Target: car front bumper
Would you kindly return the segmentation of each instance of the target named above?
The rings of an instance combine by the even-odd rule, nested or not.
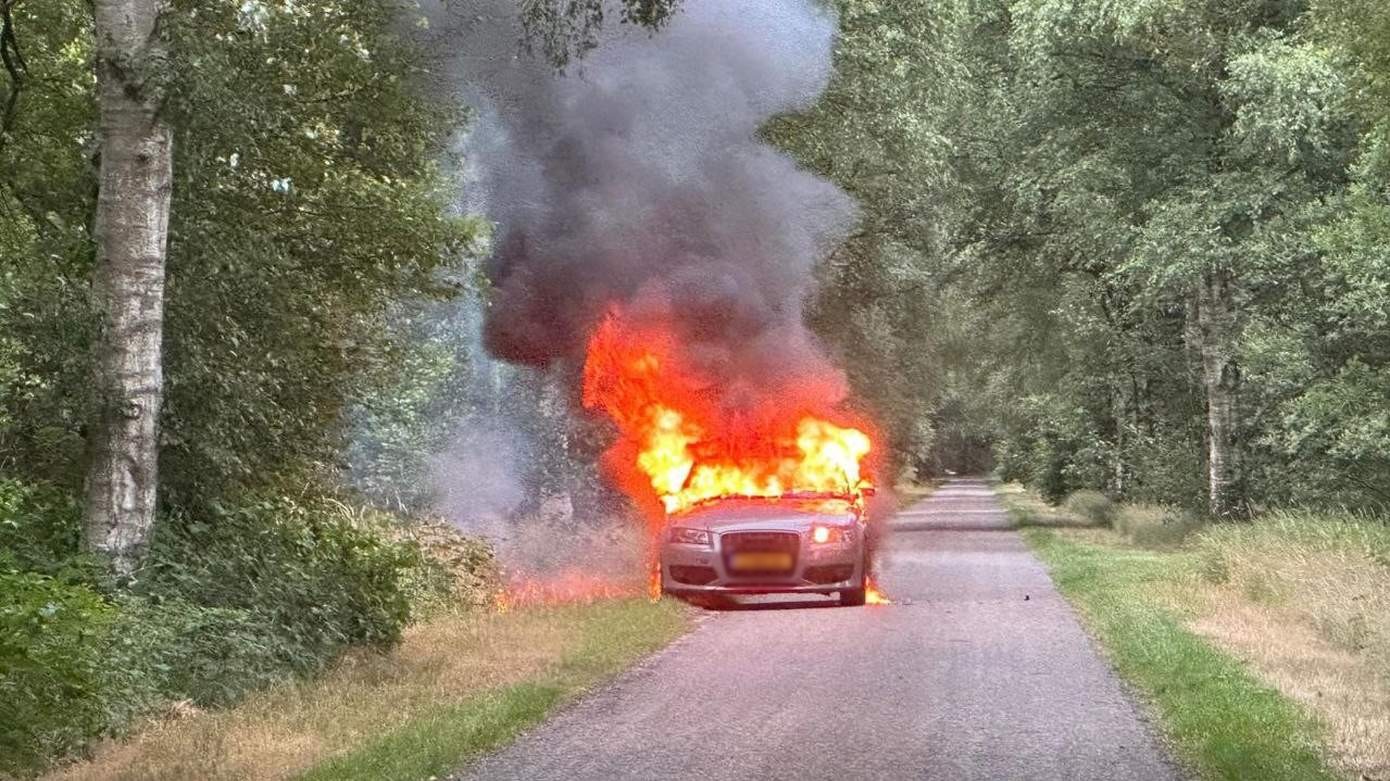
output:
[[[815,544],[801,534],[794,567],[785,573],[741,574],[730,570],[728,558],[725,554],[723,535],[715,534],[711,547],[669,542],[663,543],[660,558],[662,591],[679,595],[721,594],[830,593],[863,587],[866,563],[863,534],[859,533],[853,543]]]

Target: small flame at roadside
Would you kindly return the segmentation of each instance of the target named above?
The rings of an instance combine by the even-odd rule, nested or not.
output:
[[[868,577],[866,582],[865,605],[889,605],[894,603],[881,591],[873,577]]]
[[[566,604],[586,604],[602,600],[638,597],[648,593],[640,583],[615,581],[575,570],[542,577],[517,577],[508,579],[504,588],[495,594],[492,607],[499,613],[507,613],[520,608]]]

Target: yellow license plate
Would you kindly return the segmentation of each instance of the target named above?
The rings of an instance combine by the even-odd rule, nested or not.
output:
[[[784,552],[742,552],[733,554],[730,562],[732,569],[740,571],[769,571],[790,570],[792,566],[792,557],[790,553]]]

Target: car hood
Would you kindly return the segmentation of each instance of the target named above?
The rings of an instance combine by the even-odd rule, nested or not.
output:
[[[754,500],[728,500],[703,505],[670,517],[670,525],[720,532],[751,530],[801,531],[816,523],[831,525],[843,525],[855,522],[857,514],[848,502],[837,500],[764,501]]]

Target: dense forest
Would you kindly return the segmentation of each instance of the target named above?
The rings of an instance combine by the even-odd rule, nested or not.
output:
[[[927,468],[980,469],[987,450],[1002,475],[1035,483],[1056,499],[1077,488],[1194,507],[1227,517],[1280,505],[1383,506],[1390,494],[1387,446],[1387,257],[1385,253],[1387,13],[1376,4],[1351,2],[967,3],[845,4],[838,78],[817,110],[768,129],[809,165],[828,172],[858,197],[866,210],[860,233],[827,264],[816,324],[825,338],[842,346],[861,393],[883,411],[901,456]]]
[[[390,644],[422,606],[477,598],[493,564],[485,547],[461,537],[447,546],[473,580],[461,581],[407,531],[417,520],[460,515],[437,472],[480,451],[508,469],[516,490],[477,484],[489,514],[519,518],[562,496],[576,525],[629,512],[597,464],[612,432],[567,396],[564,365],[538,370],[490,357],[477,332],[493,291],[487,271],[494,226],[468,195],[477,115],[453,77],[457,20],[515,3],[372,0],[171,1],[0,0],[0,699],[0,773],[35,769],[173,699],[224,704],[269,681],[315,672],[352,643]],[[1235,523],[1278,507],[1336,507],[1376,513],[1390,503],[1390,7],[1376,0],[898,0],[836,0],[835,75],[814,108],[773,119],[759,135],[852,195],[859,209],[851,236],[818,262],[806,321],[850,380],[852,405],[877,423],[889,480],[992,471],[1058,500],[1078,490],[1180,507]],[[659,36],[683,8],[677,0],[554,2],[522,2],[508,50],[582,78],[585,59],[610,36]],[[122,133],[140,132],[167,155],[167,176],[143,188],[168,225],[155,258],[122,241],[121,164],[148,165],[150,152],[122,148]],[[122,5],[150,10],[143,39],[119,28]]]

